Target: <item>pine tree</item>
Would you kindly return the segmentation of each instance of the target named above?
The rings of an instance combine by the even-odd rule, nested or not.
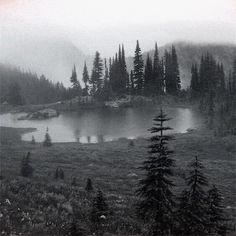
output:
[[[158,95],[162,93],[163,89],[163,82],[161,74],[161,63],[159,58],[159,54],[158,50],[157,43],[155,43],[154,57],[153,62],[153,70],[152,77],[153,75],[152,82],[152,94],[154,95]]]
[[[139,95],[143,93],[143,72],[144,62],[143,62],[141,50],[139,46],[139,41],[137,40],[136,48],[135,50],[134,63],[134,67],[133,72],[134,80],[135,90],[136,94],[140,94]]]
[[[179,68],[178,59],[175,47],[173,45],[172,48],[172,66],[173,80],[175,84],[175,93],[178,94],[178,92],[179,92],[181,88],[181,84],[180,75]]]
[[[77,78],[77,74],[75,64],[74,67],[72,70],[72,74],[70,80],[72,84],[72,88],[74,89],[75,93],[75,95],[79,96],[77,95],[79,95],[81,91],[81,87],[79,82]]]
[[[194,99],[198,98],[199,96],[200,88],[199,90],[200,86],[199,81],[198,69],[197,64],[193,64],[195,65],[192,65],[191,72],[191,82],[190,86],[191,92],[191,98]]]
[[[214,184],[211,189],[208,192],[208,199],[207,197],[208,205],[208,215],[209,219],[208,232],[209,234],[213,233],[217,233],[221,235],[225,235],[226,233],[227,228],[225,224],[225,221],[226,219],[224,215],[224,208],[222,204],[222,197],[220,192],[216,186]]]
[[[45,135],[44,143],[43,141],[43,146],[48,147],[52,146],[52,143],[51,138],[48,132],[48,127]]]
[[[204,187],[206,187],[208,184],[207,178],[204,176],[203,171],[204,167],[202,163],[196,157],[194,161],[190,165],[190,171],[189,175],[186,179],[188,188],[183,191],[181,195],[180,200],[179,208],[177,214],[179,222],[179,227],[178,232],[181,232],[180,235],[191,235],[200,236],[207,235],[207,226],[208,222],[207,209],[206,193]]]
[[[21,175],[24,177],[32,177],[33,173],[33,168],[30,164],[30,153],[29,151],[25,157],[23,157],[21,164]]]
[[[166,131],[171,130],[171,128],[163,125],[169,119],[165,113],[161,110],[159,115],[154,118],[154,126],[150,130],[151,133],[156,134],[150,138],[150,143],[149,148],[147,160],[143,162],[141,169],[145,171],[145,177],[139,182],[140,186],[138,190],[137,189],[137,194],[140,199],[137,207],[137,211],[139,216],[144,219],[144,221],[149,223],[149,235],[167,235],[171,232],[173,224],[173,211],[174,203],[173,194],[171,189],[174,185],[171,179],[173,175],[174,160],[169,156],[174,152],[168,149],[168,143],[173,137],[163,133]]]
[[[100,53],[97,51],[96,50],[95,57],[93,62],[93,66],[92,73],[90,78],[90,82],[92,85],[92,95],[95,95],[100,92],[103,86],[103,76],[102,78],[103,72],[103,66],[102,59],[100,57]]]
[[[85,190],[89,192],[92,191],[93,191],[93,189],[92,182],[90,178],[88,178],[87,181],[86,185]]]
[[[152,61],[148,53],[147,57],[144,73],[144,91],[145,95],[149,96],[152,95],[153,86],[154,86],[152,82],[153,76],[152,65]]]
[[[109,211],[108,206],[106,202],[105,198],[102,192],[102,191],[98,190],[97,194],[93,201],[91,214],[92,232],[95,232],[96,235],[101,236],[103,235],[106,228],[106,224]]]
[[[88,85],[89,81],[89,77],[86,63],[85,61],[83,72],[83,77],[82,78],[85,85],[85,89],[84,92],[85,90],[85,95],[88,95],[89,93],[89,86]]]

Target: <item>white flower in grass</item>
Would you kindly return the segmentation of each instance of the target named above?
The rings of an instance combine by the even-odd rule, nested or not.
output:
[[[7,200],[6,198],[5,202],[10,205],[11,205],[11,203],[8,198]]]

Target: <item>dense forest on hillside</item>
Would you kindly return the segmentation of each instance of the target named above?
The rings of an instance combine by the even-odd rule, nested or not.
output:
[[[30,72],[26,72],[14,67],[6,65],[0,64],[0,87],[1,95],[0,99],[1,103],[7,102],[7,103],[15,105],[32,104],[40,104],[56,102],[73,96],[73,93],[70,93],[70,90],[65,88],[62,83],[58,83],[54,84],[43,75],[39,77],[34,73]]]

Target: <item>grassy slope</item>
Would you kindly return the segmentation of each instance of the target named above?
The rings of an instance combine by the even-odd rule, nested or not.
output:
[[[48,148],[44,147],[39,143],[35,145],[25,142],[20,142],[9,144],[4,144],[0,146],[1,168],[1,174],[7,180],[16,178],[19,175],[21,158],[29,151],[32,153],[31,158],[32,164],[35,170],[34,175],[34,183],[39,181],[49,187],[51,185],[57,186],[59,184],[54,178],[55,169],[59,167],[63,168],[65,175],[64,183],[71,183],[71,178],[76,177],[79,188],[83,191],[87,178],[91,178],[95,188],[101,188],[105,193],[109,201],[110,205],[116,213],[116,225],[120,219],[124,219],[124,222],[132,222],[133,225],[138,224],[135,220],[132,205],[135,201],[134,192],[137,186],[138,180],[142,174],[138,168],[146,156],[146,151],[147,141],[143,139],[134,140],[134,146],[129,146],[129,141],[124,138],[118,141],[96,144],[58,143]],[[182,176],[188,171],[187,165],[197,154],[203,162],[206,168],[206,173],[211,183],[215,183],[221,190],[225,198],[225,205],[231,207],[227,209],[229,215],[236,217],[235,205],[236,193],[236,186],[235,182],[236,178],[235,168],[236,150],[236,136],[232,137],[217,138],[208,132],[199,131],[196,131],[185,134],[181,134],[175,135],[175,140],[171,143],[171,147],[175,150],[176,168],[175,184],[179,187],[175,187],[175,191],[179,192],[184,183]],[[16,129],[18,133],[24,131]],[[88,214],[88,208],[84,211]],[[32,197],[36,194],[32,192]]]
[[[10,177],[18,175],[21,157],[25,155],[27,151],[31,151],[32,164],[35,169],[35,177],[41,177],[49,180],[53,174],[56,167],[62,167],[65,171],[66,180],[70,181],[72,177],[77,177],[82,187],[85,183],[87,178],[92,178],[94,182],[106,192],[117,193],[124,195],[132,195],[134,191],[136,184],[141,174],[137,168],[145,158],[146,152],[147,141],[143,139],[135,140],[135,147],[129,147],[127,139],[117,141],[98,144],[58,143],[53,145],[52,147],[46,148],[39,144],[34,145],[23,142],[12,145],[2,145],[0,152],[2,164],[2,175],[6,175]],[[177,134],[171,145],[175,152],[175,158],[177,162],[176,172],[179,177],[188,169],[187,164],[197,155],[202,160],[206,167],[206,172],[211,182],[217,184],[223,192],[226,197],[227,204],[232,206],[236,198],[236,187],[235,183],[236,175],[235,171],[236,147],[236,137],[230,137],[220,138],[214,137],[210,134],[196,131],[188,134]],[[135,173],[138,176],[131,176]]]

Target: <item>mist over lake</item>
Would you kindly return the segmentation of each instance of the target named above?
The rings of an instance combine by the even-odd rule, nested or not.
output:
[[[153,117],[159,112],[159,108],[147,107],[140,107],[138,108],[110,109],[83,110],[76,112],[69,112],[61,113],[59,117],[43,120],[18,120],[18,118],[24,114],[20,113],[13,114],[9,113],[0,115],[1,121],[1,126],[23,128],[37,128],[37,131],[30,133],[26,133],[21,136],[24,141],[30,141],[32,138],[32,134],[35,138],[36,142],[43,142],[47,127],[53,142],[71,142],[92,143],[116,140],[120,138],[126,138],[131,139],[139,137],[145,137],[150,134],[147,130],[152,126],[152,120],[148,117]],[[168,122],[169,126],[173,128],[172,133],[185,133],[189,129],[193,129],[197,128],[201,125],[202,121],[201,117],[198,112],[190,108],[165,108],[171,118],[173,119]]]

